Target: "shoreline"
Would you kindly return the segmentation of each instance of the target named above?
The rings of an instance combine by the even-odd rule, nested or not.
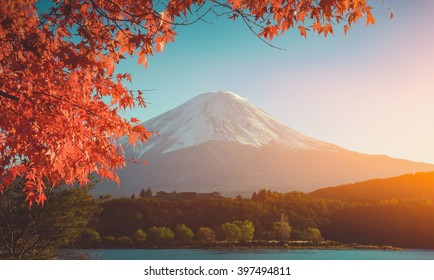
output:
[[[157,250],[164,249],[235,249],[249,249],[247,250],[256,249],[275,249],[298,250],[391,250],[402,250],[402,248],[386,245],[365,245],[356,243],[350,244],[343,244],[331,241],[327,241],[319,243],[294,241],[285,242],[263,241],[252,241],[250,242],[221,242],[199,243],[169,244],[158,244],[143,246],[102,246],[106,249],[153,249]],[[101,249],[101,247],[97,247],[87,249]]]

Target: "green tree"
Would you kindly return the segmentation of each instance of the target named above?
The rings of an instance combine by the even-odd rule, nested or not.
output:
[[[307,228],[307,229],[303,231],[302,236],[303,239],[307,241],[315,242],[319,242],[323,241],[320,230],[316,228]]]
[[[197,232],[196,237],[196,239],[200,242],[211,242],[215,241],[215,231],[210,228],[206,227],[200,227]]]
[[[145,192],[145,189],[142,189],[140,192],[139,197],[142,198],[149,198],[153,196],[153,193],[150,187],[149,186]]]
[[[170,243],[175,237],[175,235],[171,229],[167,227],[154,227],[156,226],[149,228],[147,231],[148,235],[148,239],[149,241],[157,244],[161,244]]]
[[[273,223],[273,228],[276,235],[277,239],[284,241],[288,240],[290,239],[291,227],[288,222],[277,222]]]
[[[99,232],[98,233],[95,229],[89,228],[87,228],[83,230],[74,243],[82,247],[86,248],[95,246],[101,242],[101,238]]]
[[[225,222],[227,223],[222,224],[219,231],[219,239],[231,242],[240,240],[241,235],[241,231],[239,227],[235,224],[230,222]]]
[[[233,222],[239,229],[240,230],[240,234],[239,241],[249,241],[253,240],[255,230],[252,222],[246,220],[242,222],[238,221]]]
[[[175,236],[177,240],[182,241],[190,241],[194,238],[194,234],[192,230],[184,224],[178,224],[175,228]]]
[[[48,194],[49,200],[43,207],[39,205],[34,205],[31,209],[26,201],[27,194],[22,192],[23,184],[23,180],[17,179],[14,184],[14,187],[6,189],[0,197],[0,258],[11,259],[50,259],[55,258],[57,253],[60,248],[69,244],[76,240],[81,235],[85,235],[89,233],[88,226],[89,222],[100,210],[98,201],[93,198],[88,192],[91,185],[80,188],[55,188]]]
[[[137,229],[134,233],[134,240],[138,245],[143,246],[147,238],[147,233],[145,232],[141,229]]]

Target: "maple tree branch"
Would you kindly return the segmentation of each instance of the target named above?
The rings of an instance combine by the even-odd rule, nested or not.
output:
[[[168,21],[164,19],[159,12],[154,9],[150,12],[141,14],[135,14],[128,11],[124,9],[114,2],[109,0],[106,1],[110,3],[118,8],[122,12],[133,18],[137,19],[134,22],[142,28],[147,28],[139,22],[144,21],[139,18],[152,14],[157,18],[163,22],[171,25],[178,26],[186,26],[194,24],[199,21],[203,20],[203,18],[212,10],[212,6],[202,14],[200,16],[198,12],[201,8],[205,6],[205,4],[201,4],[196,11],[197,18],[192,21],[188,21],[187,17],[183,22]],[[127,22],[131,23],[131,19],[116,19],[107,15],[107,13],[102,9],[92,0],[91,2],[94,6],[98,12],[99,12],[107,19],[111,20],[116,26],[119,30],[123,30],[116,22]],[[167,9],[170,6],[166,6]]]
[[[129,91],[136,92],[140,92],[138,91],[143,92],[148,92],[155,91],[159,90],[155,88],[153,89],[145,89],[135,90],[131,90]]]
[[[115,19],[111,17],[102,9],[92,0],[91,2],[97,12],[101,14],[103,17],[107,19],[107,21],[112,21],[115,26],[116,26],[117,30],[121,31],[125,36],[129,37],[128,34],[126,34],[121,26],[119,26],[118,21],[120,21],[121,20]],[[108,2],[112,3],[109,1],[108,1]],[[120,6],[119,9],[121,9]]]
[[[235,12],[231,10],[223,12],[218,12],[214,9],[213,8],[211,12],[217,17],[218,17],[226,15],[229,17],[229,15],[231,15]],[[217,4],[216,6],[218,6]]]
[[[139,18],[142,17],[152,14],[154,14],[154,16],[157,12],[156,13],[155,9],[152,9],[152,12],[148,12],[143,14],[134,14],[130,12],[123,9],[123,8],[113,1],[109,0],[105,0],[118,8],[118,10],[130,16],[131,17]],[[92,0],[91,1],[94,5],[94,1]]]
[[[0,91],[0,96],[13,100],[17,101],[18,99],[19,101],[19,98],[15,96],[9,94],[1,90]]]
[[[272,44],[260,36],[259,35],[252,27],[249,23],[248,20],[249,19],[246,19],[243,13],[239,13],[239,14],[251,32],[259,39],[264,43],[271,47],[279,50],[286,51],[286,49],[276,46]]]
[[[249,19],[247,15],[241,10],[240,9],[234,10],[227,4],[219,2],[220,1],[213,1],[219,6],[221,6],[230,10],[226,13],[220,14],[215,13],[217,16],[227,14],[231,14],[235,13],[239,15],[242,19],[251,32],[260,40],[264,43],[273,48],[280,50],[286,51],[286,49],[277,46],[269,42],[263,38],[253,29],[252,24],[257,26],[261,28],[263,28],[263,26],[261,26]]]

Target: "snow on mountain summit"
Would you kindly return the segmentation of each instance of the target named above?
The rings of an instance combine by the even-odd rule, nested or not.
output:
[[[225,91],[221,91],[213,93],[205,93],[197,96],[177,107],[143,123],[146,128],[156,134],[149,141],[142,145],[137,145],[135,152],[136,157],[140,157],[145,153],[152,150],[161,153],[165,153],[189,147],[211,141],[221,141],[232,142],[259,147],[269,143],[276,143],[292,149],[320,149],[331,145],[306,136],[284,125],[259,108],[253,105],[243,98],[231,92]]]

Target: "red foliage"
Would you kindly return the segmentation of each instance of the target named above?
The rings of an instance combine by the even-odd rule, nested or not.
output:
[[[128,74],[114,74],[115,67],[126,53],[138,55],[138,63],[147,66],[147,56],[163,49],[166,43],[174,40],[176,20],[185,19],[193,7],[205,6],[231,11],[232,18],[242,17],[248,24],[261,27],[257,34],[269,40],[295,26],[299,28],[301,35],[306,36],[306,30],[324,34],[333,33],[332,22],[346,22],[345,31],[361,17],[366,16],[368,25],[375,23],[366,0],[324,0],[320,1],[302,0],[229,0],[225,3],[200,0],[168,0],[157,5],[151,0],[56,0],[49,11],[39,15],[35,7],[36,0],[3,0],[0,10],[0,190],[9,187],[18,176],[26,179],[25,188],[29,202],[43,203],[45,199],[44,191],[46,187],[62,184],[86,184],[90,172],[112,180],[119,181],[114,169],[123,167],[125,163],[122,148],[115,145],[115,140],[128,135],[131,144],[148,139],[150,133],[138,124],[136,119],[127,120],[118,115],[119,111],[138,106],[144,108],[145,102],[141,93],[128,90],[123,83],[132,79]]]

